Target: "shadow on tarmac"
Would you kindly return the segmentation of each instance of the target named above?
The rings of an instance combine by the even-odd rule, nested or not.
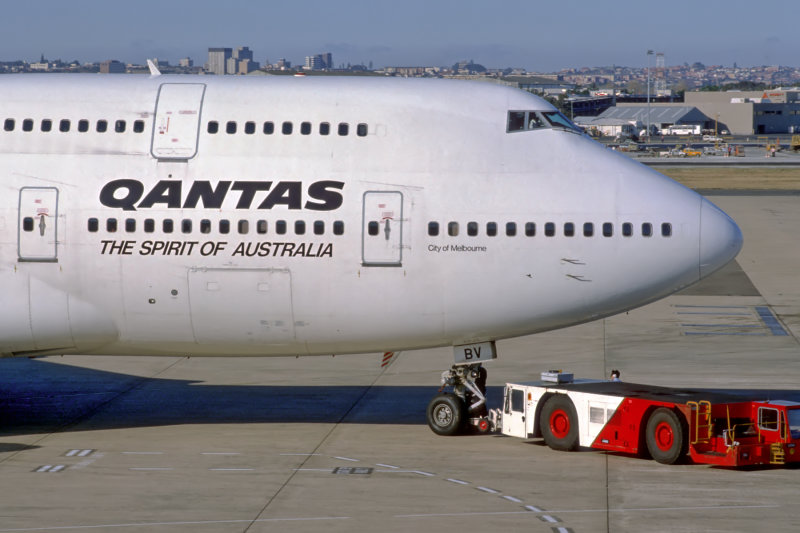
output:
[[[188,424],[265,423],[321,423],[426,425],[426,406],[438,390],[430,386],[337,386],[209,385],[187,380],[147,378],[53,363],[34,359],[7,359],[0,362],[0,437],[41,433],[81,431]],[[502,387],[488,387],[489,405],[501,405]]]

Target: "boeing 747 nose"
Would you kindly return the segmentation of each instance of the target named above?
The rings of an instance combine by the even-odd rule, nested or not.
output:
[[[700,211],[699,271],[700,278],[704,278],[721,268],[735,257],[742,248],[743,239],[741,231],[735,222],[724,212],[708,200],[703,199]]]

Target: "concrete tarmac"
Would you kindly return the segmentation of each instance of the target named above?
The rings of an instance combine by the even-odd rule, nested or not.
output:
[[[437,437],[425,425],[425,409],[452,357],[449,348],[402,353],[387,369],[380,369],[381,354],[294,359],[82,357],[2,360],[0,366],[0,531],[212,532],[465,531],[601,532],[796,531],[799,470],[780,468],[733,470],[687,464],[668,466],[635,457],[587,450],[569,453],[550,450],[543,443],[493,435]],[[497,407],[504,382],[532,379],[543,369],[564,368],[581,377],[605,378],[613,367],[621,370],[623,380],[663,385],[764,390],[765,395],[800,400],[800,246],[800,197],[795,195],[711,197],[737,220],[744,233],[744,247],[737,260],[714,277],[682,293],[624,315],[568,329],[498,343],[499,359],[489,364],[489,401]],[[765,322],[755,307],[766,307],[777,320]]]

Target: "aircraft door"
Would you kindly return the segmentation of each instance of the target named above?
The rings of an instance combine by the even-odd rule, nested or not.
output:
[[[205,84],[190,83],[165,83],[160,86],[156,105],[156,109],[151,146],[151,154],[158,159],[175,160],[184,161],[192,158],[197,154],[200,126],[201,112],[205,88]]]
[[[402,266],[403,222],[403,194],[398,191],[369,191],[364,193],[363,202],[362,237],[362,265],[367,266]]]
[[[58,189],[54,187],[24,187],[20,189],[18,224],[18,258],[20,262],[57,262],[58,212]]]
[[[526,419],[526,408],[525,393],[524,389],[510,386],[506,388],[506,393],[502,418],[502,433],[511,436],[527,438]]]

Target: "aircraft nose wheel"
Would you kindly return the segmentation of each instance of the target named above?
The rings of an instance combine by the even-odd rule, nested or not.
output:
[[[430,428],[438,435],[449,436],[459,433],[462,428],[466,408],[463,401],[452,393],[443,393],[436,396],[432,399],[427,408],[427,421]]]

